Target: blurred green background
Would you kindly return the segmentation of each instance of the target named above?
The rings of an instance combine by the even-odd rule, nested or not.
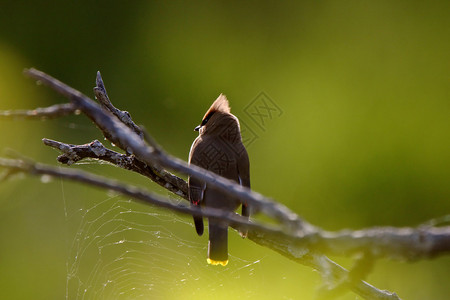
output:
[[[307,2],[245,1],[188,2],[120,1],[1,1],[0,10],[0,110],[41,107],[64,102],[64,98],[24,77],[21,70],[30,67],[38,68],[91,96],[97,70],[101,71],[110,97],[116,106],[129,111],[137,123],[144,125],[161,145],[172,154],[185,159],[196,134],[193,130],[213,100],[222,92],[228,96],[234,113],[246,124],[257,138],[248,146],[253,189],[281,202],[314,224],[330,230],[382,225],[414,226],[433,218],[450,213],[450,84],[450,1],[333,1]],[[23,177],[0,184],[0,226],[1,230],[0,265],[1,299],[231,299],[312,299],[322,280],[318,273],[230,233],[230,264],[226,269],[206,266],[206,237],[197,237],[189,218],[131,202],[106,192],[55,179],[49,181]],[[3,157],[8,149],[40,161],[56,165],[57,152],[42,145],[41,138],[45,137],[71,143],[86,143],[102,137],[86,118],[72,116],[50,121],[0,121],[0,150]],[[403,299],[447,299],[449,293],[450,257],[414,263],[379,261],[367,281],[379,288],[397,292]],[[124,180],[167,195],[165,191],[140,176],[109,166],[92,162],[73,167]],[[260,128],[244,110],[262,91],[283,111]],[[351,266],[351,259],[338,259],[345,266]],[[341,299],[359,299],[350,292]]]

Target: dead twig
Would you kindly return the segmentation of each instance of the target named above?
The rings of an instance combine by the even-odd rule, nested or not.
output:
[[[63,104],[58,104],[43,108],[38,108],[30,110],[12,110],[0,111],[0,119],[47,119],[56,118],[68,115],[81,113],[79,112],[76,107],[73,103],[65,103]]]

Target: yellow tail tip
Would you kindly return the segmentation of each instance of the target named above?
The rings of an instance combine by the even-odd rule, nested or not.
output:
[[[228,264],[228,260],[222,261],[211,260],[210,258],[207,258],[207,263],[213,265],[219,265],[226,266]]]

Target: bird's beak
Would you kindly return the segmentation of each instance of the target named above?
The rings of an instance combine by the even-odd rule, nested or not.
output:
[[[201,127],[201,125],[200,125],[196,127],[195,127],[194,131],[199,131],[199,130]]]

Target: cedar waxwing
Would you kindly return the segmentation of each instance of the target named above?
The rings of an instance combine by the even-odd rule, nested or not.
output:
[[[242,142],[238,118],[231,114],[227,98],[221,94],[210,107],[204,116],[200,125],[195,128],[199,135],[192,144],[189,155],[189,163],[213,172],[221,176],[235,181],[243,186],[250,187],[249,160],[247,152]],[[215,208],[233,212],[239,207],[240,201],[223,193],[219,190],[193,177],[189,177],[188,181],[189,191],[189,197],[191,205]],[[224,266],[228,263],[228,249],[227,244],[228,226],[214,220],[209,219],[208,263],[214,265],[220,264]],[[203,217],[193,217],[198,236],[203,234]],[[249,208],[245,202],[242,206],[242,215],[248,217],[250,213]],[[244,237],[246,233],[241,233]]]

